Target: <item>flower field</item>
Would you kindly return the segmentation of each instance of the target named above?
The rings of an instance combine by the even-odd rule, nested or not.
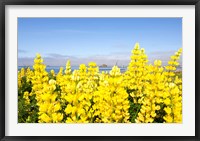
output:
[[[178,61],[182,53],[182,49],[179,49],[169,60],[167,66],[162,66],[162,60],[155,60],[153,65],[148,63],[148,58],[143,48],[140,48],[137,42],[131,53],[130,62],[125,72],[122,74],[117,66],[113,66],[111,71],[107,72],[99,72],[99,69],[95,62],[90,62],[87,67],[85,64],[81,64],[78,70],[71,71],[71,65],[69,59],[66,64],[66,68],[61,67],[59,72],[56,75],[53,69],[49,73],[45,69],[46,67],[40,54],[37,54],[34,60],[33,71],[29,68],[22,68],[18,73],[18,122],[21,123],[182,123],[182,74],[176,72],[176,68],[179,64]]]

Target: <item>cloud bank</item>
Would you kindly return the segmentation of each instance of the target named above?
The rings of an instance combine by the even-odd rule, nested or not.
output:
[[[129,64],[130,60],[131,53],[125,52],[114,52],[107,55],[95,55],[86,57],[82,57],[70,56],[53,53],[47,54],[47,56],[42,59],[44,59],[44,63],[49,66],[65,66],[67,60],[70,60],[72,66],[78,66],[81,64],[86,64],[86,65],[90,62],[96,62],[98,66],[99,65],[105,64],[109,66],[112,66],[117,64],[119,66],[126,66]],[[173,51],[154,52],[149,53],[148,55],[149,63],[151,63],[151,64],[157,59],[161,60],[163,65],[165,66],[169,60],[171,55],[175,54],[175,50],[171,50]],[[18,58],[18,66],[32,66],[34,61],[34,58],[32,57],[21,57],[23,58]],[[179,63],[180,61],[180,65],[182,65],[182,58],[181,56]]]

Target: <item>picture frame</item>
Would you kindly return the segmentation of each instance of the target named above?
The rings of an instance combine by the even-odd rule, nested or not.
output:
[[[85,1],[79,0],[43,0],[39,1],[29,0],[7,0],[1,1],[0,12],[1,10],[0,23],[1,27],[0,28],[0,53],[1,59],[0,64],[1,68],[0,72],[1,80],[0,91],[1,89],[0,100],[0,139],[3,141],[34,140],[56,140],[54,141],[61,140],[74,140],[72,141],[79,140],[132,140],[136,141],[151,140],[175,140],[196,141],[200,141],[200,120],[199,122],[200,116],[199,112],[200,104],[200,97],[198,94],[198,80],[199,62],[198,64],[199,56],[198,58],[200,43],[200,0],[122,0],[113,0],[115,1],[107,0],[83,0]],[[195,73],[196,71],[195,78],[195,136],[6,136],[5,133],[5,125],[6,119],[5,120],[6,109],[5,111],[6,104],[5,100],[6,90],[5,78],[6,72],[5,64],[6,60],[6,46],[5,42],[6,38],[5,34],[6,34],[5,30],[6,26],[5,24],[6,12],[6,5],[35,5],[33,6],[42,5],[195,5]]]

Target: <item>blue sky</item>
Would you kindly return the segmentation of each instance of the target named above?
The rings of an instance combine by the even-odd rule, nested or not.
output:
[[[155,59],[161,59],[164,65],[171,55],[182,46],[182,18],[18,18],[18,65],[32,65],[36,53],[40,53],[44,59],[46,65],[59,66],[64,65],[68,59],[71,60],[72,66],[76,66],[82,63],[86,64],[91,61],[95,61],[98,65],[107,64],[111,66],[118,62],[119,65],[127,65],[130,59],[131,52],[136,42],[139,42],[140,46],[145,49],[151,63]]]

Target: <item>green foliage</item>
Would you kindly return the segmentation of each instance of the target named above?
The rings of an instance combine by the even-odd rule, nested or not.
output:
[[[35,95],[33,95],[29,97],[30,101],[30,105],[29,103],[28,105],[23,97],[24,96],[24,92],[26,92],[26,91],[30,93],[32,90],[32,85],[31,83],[26,81],[26,76],[24,76],[23,78],[22,76],[21,82],[22,86],[18,88],[18,123],[26,123],[24,122],[32,123],[36,123],[38,120],[38,108],[37,104],[36,106],[37,102],[35,98]]]

